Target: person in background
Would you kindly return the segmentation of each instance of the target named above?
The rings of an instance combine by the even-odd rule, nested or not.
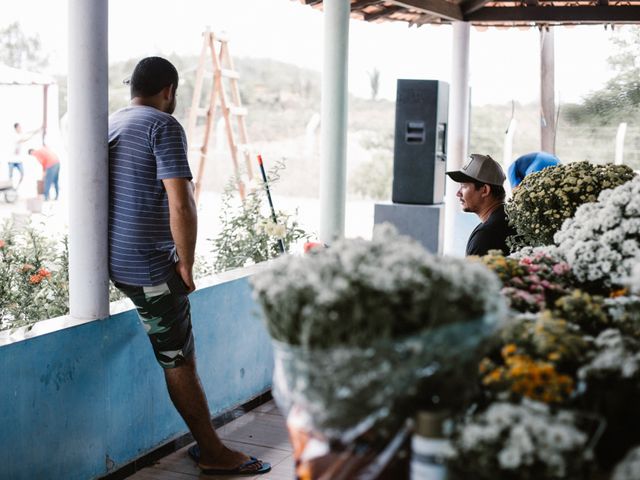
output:
[[[509,226],[504,207],[506,193],[504,187],[505,175],[500,165],[488,155],[471,154],[468,162],[458,171],[445,172],[452,180],[460,184],[457,194],[464,212],[474,213],[480,218],[481,222],[471,233],[466,248],[466,255],[486,255],[489,250],[501,250],[506,256],[510,253],[506,243],[506,238],[516,232]]]
[[[29,132],[23,132],[22,127],[17,121],[14,125],[13,145],[14,143],[13,156],[12,160],[8,162],[9,172],[9,179],[13,180],[13,170],[16,169],[20,174],[19,186],[22,182],[24,177],[23,158],[22,149],[23,144],[33,137],[36,134],[43,129],[39,128]]]
[[[512,189],[515,189],[522,181],[526,175],[540,171],[545,168],[558,165],[561,161],[555,156],[545,152],[533,152],[521,156],[512,163],[508,169],[508,177]]]
[[[43,169],[43,179],[44,187],[43,192],[45,201],[49,201],[49,193],[52,186],[55,188],[55,200],[58,200],[59,196],[59,180],[60,162],[58,157],[49,147],[44,146],[38,149],[29,149],[28,154],[34,157],[39,162]]]

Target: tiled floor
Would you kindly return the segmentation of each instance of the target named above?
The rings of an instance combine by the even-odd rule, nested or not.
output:
[[[249,478],[265,480],[290,480],[295,477],[293,473],[294,467],[291,447],[288,438],[284,419],[272,401],[260,406],[217,430],[223,441],[229,446],[272,464],[272,469],[269,473],[252,477],[244,476],[217,476],[213,477],[202,475],[196,465],[187,455],[187,446],[161,460],[157,463],[141,470],[129,478],[136,480],[191,480],[195,478],[210,479],[222,479]]]

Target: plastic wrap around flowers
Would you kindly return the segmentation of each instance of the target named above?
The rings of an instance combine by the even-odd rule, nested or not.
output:
[[[632,275],[640,255],[640,176],[612,190],[606,190],[601,193],[597,202],[585,204],[578,208],[574,217],[566,221],[561,229],[554,237],[561,253],[571,266],[573,272],[579,281],[601,283],[607,287],[625,284]]]
[[[395,404],[415,394],[420,380],[429,378],[473,354],[481,341],[493,332],[506,307],[499,293],[500,284],[496,276],[483,266],[459,259],[435,257],[424,251],[420,245],[388,227],[377,230],[372,241],[358,239],[335,242],[329,249],[315,251],[302,257],[283,257],[274,262],[252,280],[256,296],[263,309],[269,331],[274,340],[276,363],[274,378],[274,394],[280,406],[286,410],[295,403],[310,428],[332,438],[353,438],[390,414]]]

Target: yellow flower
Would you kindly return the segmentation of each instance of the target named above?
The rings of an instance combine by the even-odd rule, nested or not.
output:
[[[517,346],[510,344],[502,348],[502,355],[507,369],[500,367],[494,369],[484,376],[483,384],[489,387],[498,383],[506,382],[506,386],[516,395],[520,395],[547,403],[561,403],[573,392],[574,382],[571,377],[557,372],[553,364],[542,361],[537,361],[526,355],[516,355]],[[490,364],[485,362],[485,367]]]
[[[552,352],[548,354],[547,358],[551,361],[557,361],[561,359],[561,357],[560,353],[556,351],[557,352]]]
[[[620,288],[622,289],[615,290],[610,293],[610,298],[616,298],[621,296],[625,296],[629,293],[627,288]]]
[[[517,351],[517,347],[515,344],[511,343],[509,344],[508,344],[503,347],[501,352],[503,357],[506,358],[512,355]]]

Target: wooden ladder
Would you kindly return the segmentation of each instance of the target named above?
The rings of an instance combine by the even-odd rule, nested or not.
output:
[[[187,136],[191,151],[199,151],[199,158],[195,186],[195,194],[197,203],[201,192],[206,162],[209,155],[209,144],[212,130],[215,126],[215,118],[216,110],[218,103],[224,120],[227,140],[233,163],[238,189],[241,199],[245,199],[245,188],[241,178],[238,156],[243,155],[245,163],[247,176],[250,181],[253,177],[253,171],[245,121],[247,109],[242,106],[238,83],[239,75],[235,68],[229,52],[228,38],[223,34],[217,34],[208,30],[203,33],[203,43],[197,70],[192,101],[188,119]],[[213,70],[213,76],[210,94],[205,106],[200,105],[207,64],[210,60]],[[194,141],[196,131],[197,121],[201,116],[206,118],[202,144],[197,145]],[[225,79],[228,80],[231,97],[231,104],[225,89]],[[237,135],[232,126],[232,117],[237,118]],[[206,59],[209,54],[211,59]]]

